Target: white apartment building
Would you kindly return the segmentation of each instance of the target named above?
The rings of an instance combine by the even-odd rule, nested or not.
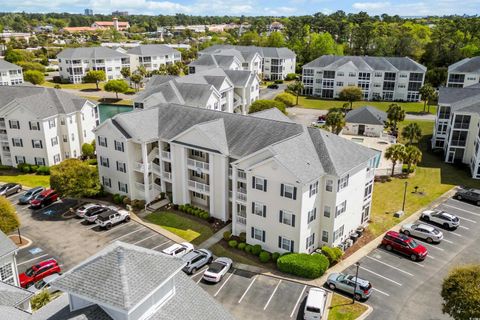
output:
[[[215,45],[198,52],[198,61],[191,62],[189,72],[192,73],[201,68],[206,68],[213,65],[226,69],[237,70],[241,65],[241,69],[253,71],[260,75],[263,79],[272,80],[284,79],[290,73],[295,73],[296,59],[296,54],[288,48],[260,47],[251,46]],[[208,58],[202,57],[205,55],[214,56]]]
[[[100,179],[106,191],[126,195],[132,199],[144,199],[148,204],[164,191],[175,204],[189,203],[209,211],[212,216],[224,221],[232,220],[233,234],[246,233],[248,244],[261,244],[265,250],[284,252],[310,252],[324,244],[336,246],[345,241],[356,228],[369,220],[374,175],[377,152],[320,129],[308,128],[292,122],[276,109],[248,116],[173,104],[162,104],[153,108],[120,114],[106,121],[95,129]]]
[[[16,255],[18,250],[17,246],[13,243],[11,239],[6,236],[1,230],[0,233],[0,283],[3,282],[15,286],[20,286],[16,261]]]
[[[448,163],[456,163],[469,165],[472,177],[478,179],[480,178],[480,132],[479,128],[480,124],[480,83],[472,86],[462,88],[456,87],[444,87],[440,88],[437,114],[432,141],[432,149],[443,149],[444,161]]]
[[[130,66],[132,71],[135,71],[141,65],[145,67],[147,71],[151,71],[158,70],[160,66],[164,65],[173,64],[177,62],[181,62],[181,53],[177,50],[170,47],[166,45],[158,44],[150,44],[146,45],[140,45],[132,48],[127,51],[127,53],[130,57]]]
[[[2,164],[16,167],[18,164],[25,163],[50,166],[58,163],[67,158],[80,156],[82,143],[91,143],[95,138],[93,130],[99,122],[97,105],[81,97],[57,89],[22,85],[20,86],[12,86],[0,87],[0,159]]]
[[[342,134],[352,135],[356,135],[372,137],[378,137],[382,136],[384,129],[385,123],[387,120],[387,114],[384,112],[374,107],[370,106],[364,106],[359,108],[354,109],[348,112],[345,117],[345,126],[342,131]]]
[[[22,68],[16,65],[6,61],[2,59],[0,59],[0,86],[4,86],[20,84],[24,82],[23,77]]]
[[[459,88],[470,86],[475,84],[480,83],[480,56],[476,56],[478,57],[466,58],[455,63],[449,66],[448,69],[447,87],[461,87]]]
[[[407,101],[420,101],[419,89],[423,86],[426,71],[426,67],[407,57],[380,57],[358,56],[340,56],[324,55],[308,63],[303,66],[302,77],[305,95],[316,96],[327,99],[337,98],[342,89],[349,86],[356,86],[362,89],[364,100]]]
[[[73,83],[81,83],[87,72],[91,70],[101,70],[105,72],[107,81],[115,79],[124,79],[121,73],[121,69],[125,67],[130,68],[130,59],[129,55],[117,51],[106,47],[84,47],[80,48],[69,48],[62,51],[57,55],[59,66],[59,72],[61,77]]]

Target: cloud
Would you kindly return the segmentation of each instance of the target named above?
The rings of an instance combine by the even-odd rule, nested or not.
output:
[[[386,8],[390,6],[390,3],[388,2],[355,2],[357,3],[353,3],[352,7],[355,9],[362,10],[375,10],[382,9]]]

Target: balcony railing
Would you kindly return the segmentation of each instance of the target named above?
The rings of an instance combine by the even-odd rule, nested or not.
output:
[[[161,171],[160,165],[156,164],[157,163],[152,163],[152,169],[153,173],[157,173],[155,174],[160,175]]]
[[[152,149],[148,155],[148,161],[152,161],[156,158],[158,158],[159,152],[159,151],[158,147],[156,147]]]
[[[202,169],[208,171],[209,169],[209,164],[205,162],[201,161],[199,161],[192,159],[188,159],[187,163],[188,165],[189,166]]]
[[[244,224],[245,226],[246,222],[246,218],[245,217],[237,216],[236,218],[236,222],[240,224]]]
[[[163,178],[167,180],[170,180],[171,182],[171,172],[163,172],[162,175]]]
[[[230,179],[232,176],[232,170],[233,172],[232,168],[229,168],[228,171],[228,175]]]
[[[163,159],[167,159],[170,160],[171,158],[171,153],[168,151],[163,151],[162,150],[161,155]]]
[[[209,185],[208,185],[191,180],[188,181],[188,186],[196,191],[207,193],[211,192],[210,191],[210,189]]]
[[[155,183],[153,185],[155,190],[162,192],[162,190],[161,185],[159,185]]]
[[[237,175],[238,179],[243,180],[247,181],[246,180],[246,172],[242,171],[237,171]]]
[[[237,194],[236,199],[241,201],[246,202],[247,200],[247,195],[245,190],[243,189],[237,189]]]
[[[0,121],[0,129],[5,129],[6,127],[5,121]]]
[[[135,187],[136,185],[137,190],[141,191],[145,191],[145,185],[143,183],[139,182],[135,182]],[[151,189],[152,191],[153,187],[150,183],[149,188],[150,191]]]
[[[145,170],[150,171],[151,169],[151,163],[147,163],[146,167],[145,164],[140,162],[135,162],[134,166],[134,170],[142,172],[145,172]]]

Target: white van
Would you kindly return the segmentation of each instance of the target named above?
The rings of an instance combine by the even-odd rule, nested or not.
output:
[[[305,305],[304,314],[304,320],[318,320],[323,319],[323,314],[324,314],[327,296],[327,292],[325,290],[318,288],[310,288],[308,293],[307,300]]]

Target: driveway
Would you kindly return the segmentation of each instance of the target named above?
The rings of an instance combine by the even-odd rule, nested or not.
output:
[[[266,100],[273,100],[278,94],[283,93],[287,86],[286,84],[278,84],[279,88],[277,89],[261,88],[259,94],[259,99]]]

